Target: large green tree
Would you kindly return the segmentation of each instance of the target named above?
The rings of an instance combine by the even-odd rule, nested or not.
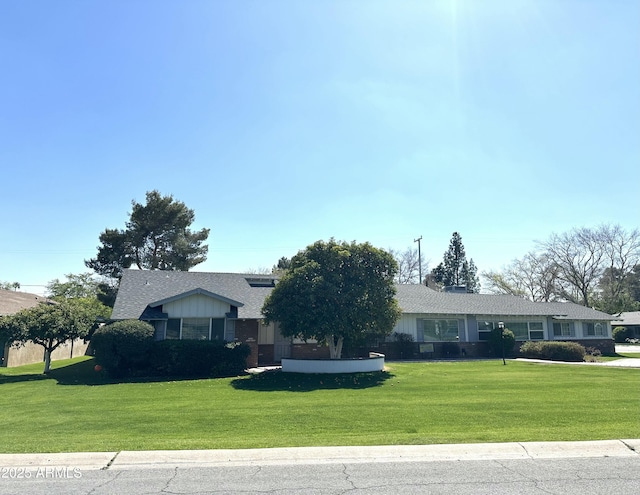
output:
[[[42,303],[34,307],[22,310],[17,313],[0,318],[0,340],[11,343],[18,346],[30,341],[44,348],[44,373],[49,373],[52,352],[65,342],[79,338],[85,338],[100,319],[109,316],[105,312],[105,307],[83,299],[77,300],[67,300],[57,303]]]
[[[96,315],[97,319],[104,322],[110,318],[112,305],[106,304],[103,300],[105,295],[102,288],[106,283],[95,279],[93,273],[88,272],[79,274],[67,274],[65,282],[55,278],[47,284],[47,297],[56,302],[71,301]]]
[[[56,300],[63,299],[86,298],[96,298],[98,293],[99,281],[95,279],[91,272],[77,274],[65,274],[66,281],[62,281],[56,278],[48,283],[46,287],[48,297]]]
[[[385,251],[375,248],[368,243],[338,242],[332,239],[327,242],[319,241],[309,246],[292,258],[291,264],[265,302],[262,311],[266,320],[279,322],[281,334],[287,337],[296,337],[304,339],[314,339],[329,346],[331,359],[340,359],[344,344],[360,343],[369,338],[379,338],[390,334],[401,313],[395,297],[394,277],[397,271],[397,264],[392,255]]]
[[[132,211],[124,229],[107,229],[101,233],[99,239],[101,244],[96,257],[85,261],[85,265],[101,275],[112,279],[119,280],[124,269],[135,266],[139,269],[160,270],[187,270],[206,260],[208,247],[205,243],[209,234],[209,228],[193,231],[189,228],[195,219],[194,211],[186,206],[183,202],[175,200],[172,195],[164,196],[155,190],[146,193],[146,205],[132,201]],[[104,283],[99,287],[103,292],[109,293],[109,283]]]
[[[467,262],[464,246],[459,232],[454,232],[450,241],[449,248],[444,254],[443,260],[432,272],[432,276],[435,281],[445,287],[452,286],[465,286],[468,292],[479,292],[480,288],[480,283],[477,274],[477,269],[472,258]]]

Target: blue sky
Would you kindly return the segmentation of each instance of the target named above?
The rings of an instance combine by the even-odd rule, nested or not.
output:
[[[422,234],[422,252],[432,268],[440,261],[454,231],[460,232],[467,252],[481,271],[499,268],[535,247],[535,241],[577,227],[616,222],[629,230],[640,226],[640,2],[592,0],[290,1],[70,1],[5,0],[0,3],[0,58],[2,62],[0,126],[1,196],[0,281],[19,281],[26,292],[38,292],[52,279],[86,271],[83,261],[96,255],[99,235],[105,228],[123,228],[133,199],[143,203],[146,191],[156,189],[186,203],[196,214],[195,228],[210,227],[209,258],[196,271],[240,271],[268,267],[319,239],[368,241],[378,247],[405,250]]]

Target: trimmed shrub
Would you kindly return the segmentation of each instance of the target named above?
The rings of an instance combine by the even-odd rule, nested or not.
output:
[[[393,342],[392,347],[397,354],[399,359],[408,359],[413,358],[415,351],[414,340],[412,335],[404,333],[398,332],[394,332],[393,337],[394,341]]]
[[[627,339],[632,337],[631,331],[626,327],[618,326],[613,329],[612,334],[613,338],[616,343],[625,343]]]
[[[137,320],[124,320],[101,327],[92,335],[91,342],[96,362],[103,367],[111,377],[122,377],[148,367],[149,363],[149,355],[154,342],[154,328],[148,323]]]
[[[502,336],[499,328],[495,328],[490,333],[488,341],[489,346],[492,352],[496,356],[501,357],[504,344],[504,355],[509,356],[512,352],[515,342],[515,336],[511,330],[504,328]]]
[[[445,357],[456,357],[460,355],[460,347],[458,342],[443,342],[442,347],[442,355]]]
[[[563,342],[527,341],[520,348],[520,352],[524,357],[538,359],[543,359],[557,361],[580,362],[584,361],[586,352],[585,348],[581,345],[575,342]]]
[[[246,367],[246,360],[251,351],[249,346],[245,344],[230,343],[226,344],[213,341],[189,340],[164,340],[154,342],[149,358],[149,373],[155,376],[198,377],[214,377],[235,376],[242,373]]]
[[[602,354],[601,350],[595,347],[586,347],[585,350],[586,354],[584,360],[587,362],[597,362],[599,361]]]

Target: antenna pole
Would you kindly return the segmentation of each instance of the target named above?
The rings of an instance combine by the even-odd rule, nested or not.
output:
[[[422,277],[422,273],[421,252],[421,245],[422,236],[421,236],[413,241],[418,243],[418,247],[419,267],[419,284],[423,284]]]

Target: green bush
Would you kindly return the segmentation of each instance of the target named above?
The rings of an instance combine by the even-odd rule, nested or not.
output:
[[[527,341],[520,348],[520,352],[524,357],[538,359],[544,359],[556,361],[581,362],[585,359],[586,350],[583,346],[575,342],[563,342]]]
[[[111,377],[122,377],[148,367],[150,350],[154,343],[154,328],[148,323],[137,320],[124,320],[101,327],[92,335],[91,344],[97,364],[101,365]]]
[[[626,327],[618,326],[613,329],[612,334],[613,338],[616,343],[623,343],[627,340],[625,339],[633,337],[631,331]]]
[[[149,372],[153,376],[201,377],[213,377],[234,376],[242,373],[246,367],[246,360],[250,353],[250,347],[245,344],[230,343],[226,344],[213,341],[189,340],[162,340],[154,343],[151,350]]]
[[[458,342],[443,342],[441,349],[442,355],[445,357],[456,357],[460,355],[460,347]]]
[[[515,344],[515,336],[511,330],[505,328],[501,333],[501,329],[495,328],[490,333],[488,343],[493,355],[501,357],[503,352],[503,344],[504,346],[504,355],[508,357],[511,353]]]
[[[410,359],[414,357],[415,349],[413,335],[399,332],[395,332],[393,335],[393,342],[390,346],[393,350],[399,359]]]

